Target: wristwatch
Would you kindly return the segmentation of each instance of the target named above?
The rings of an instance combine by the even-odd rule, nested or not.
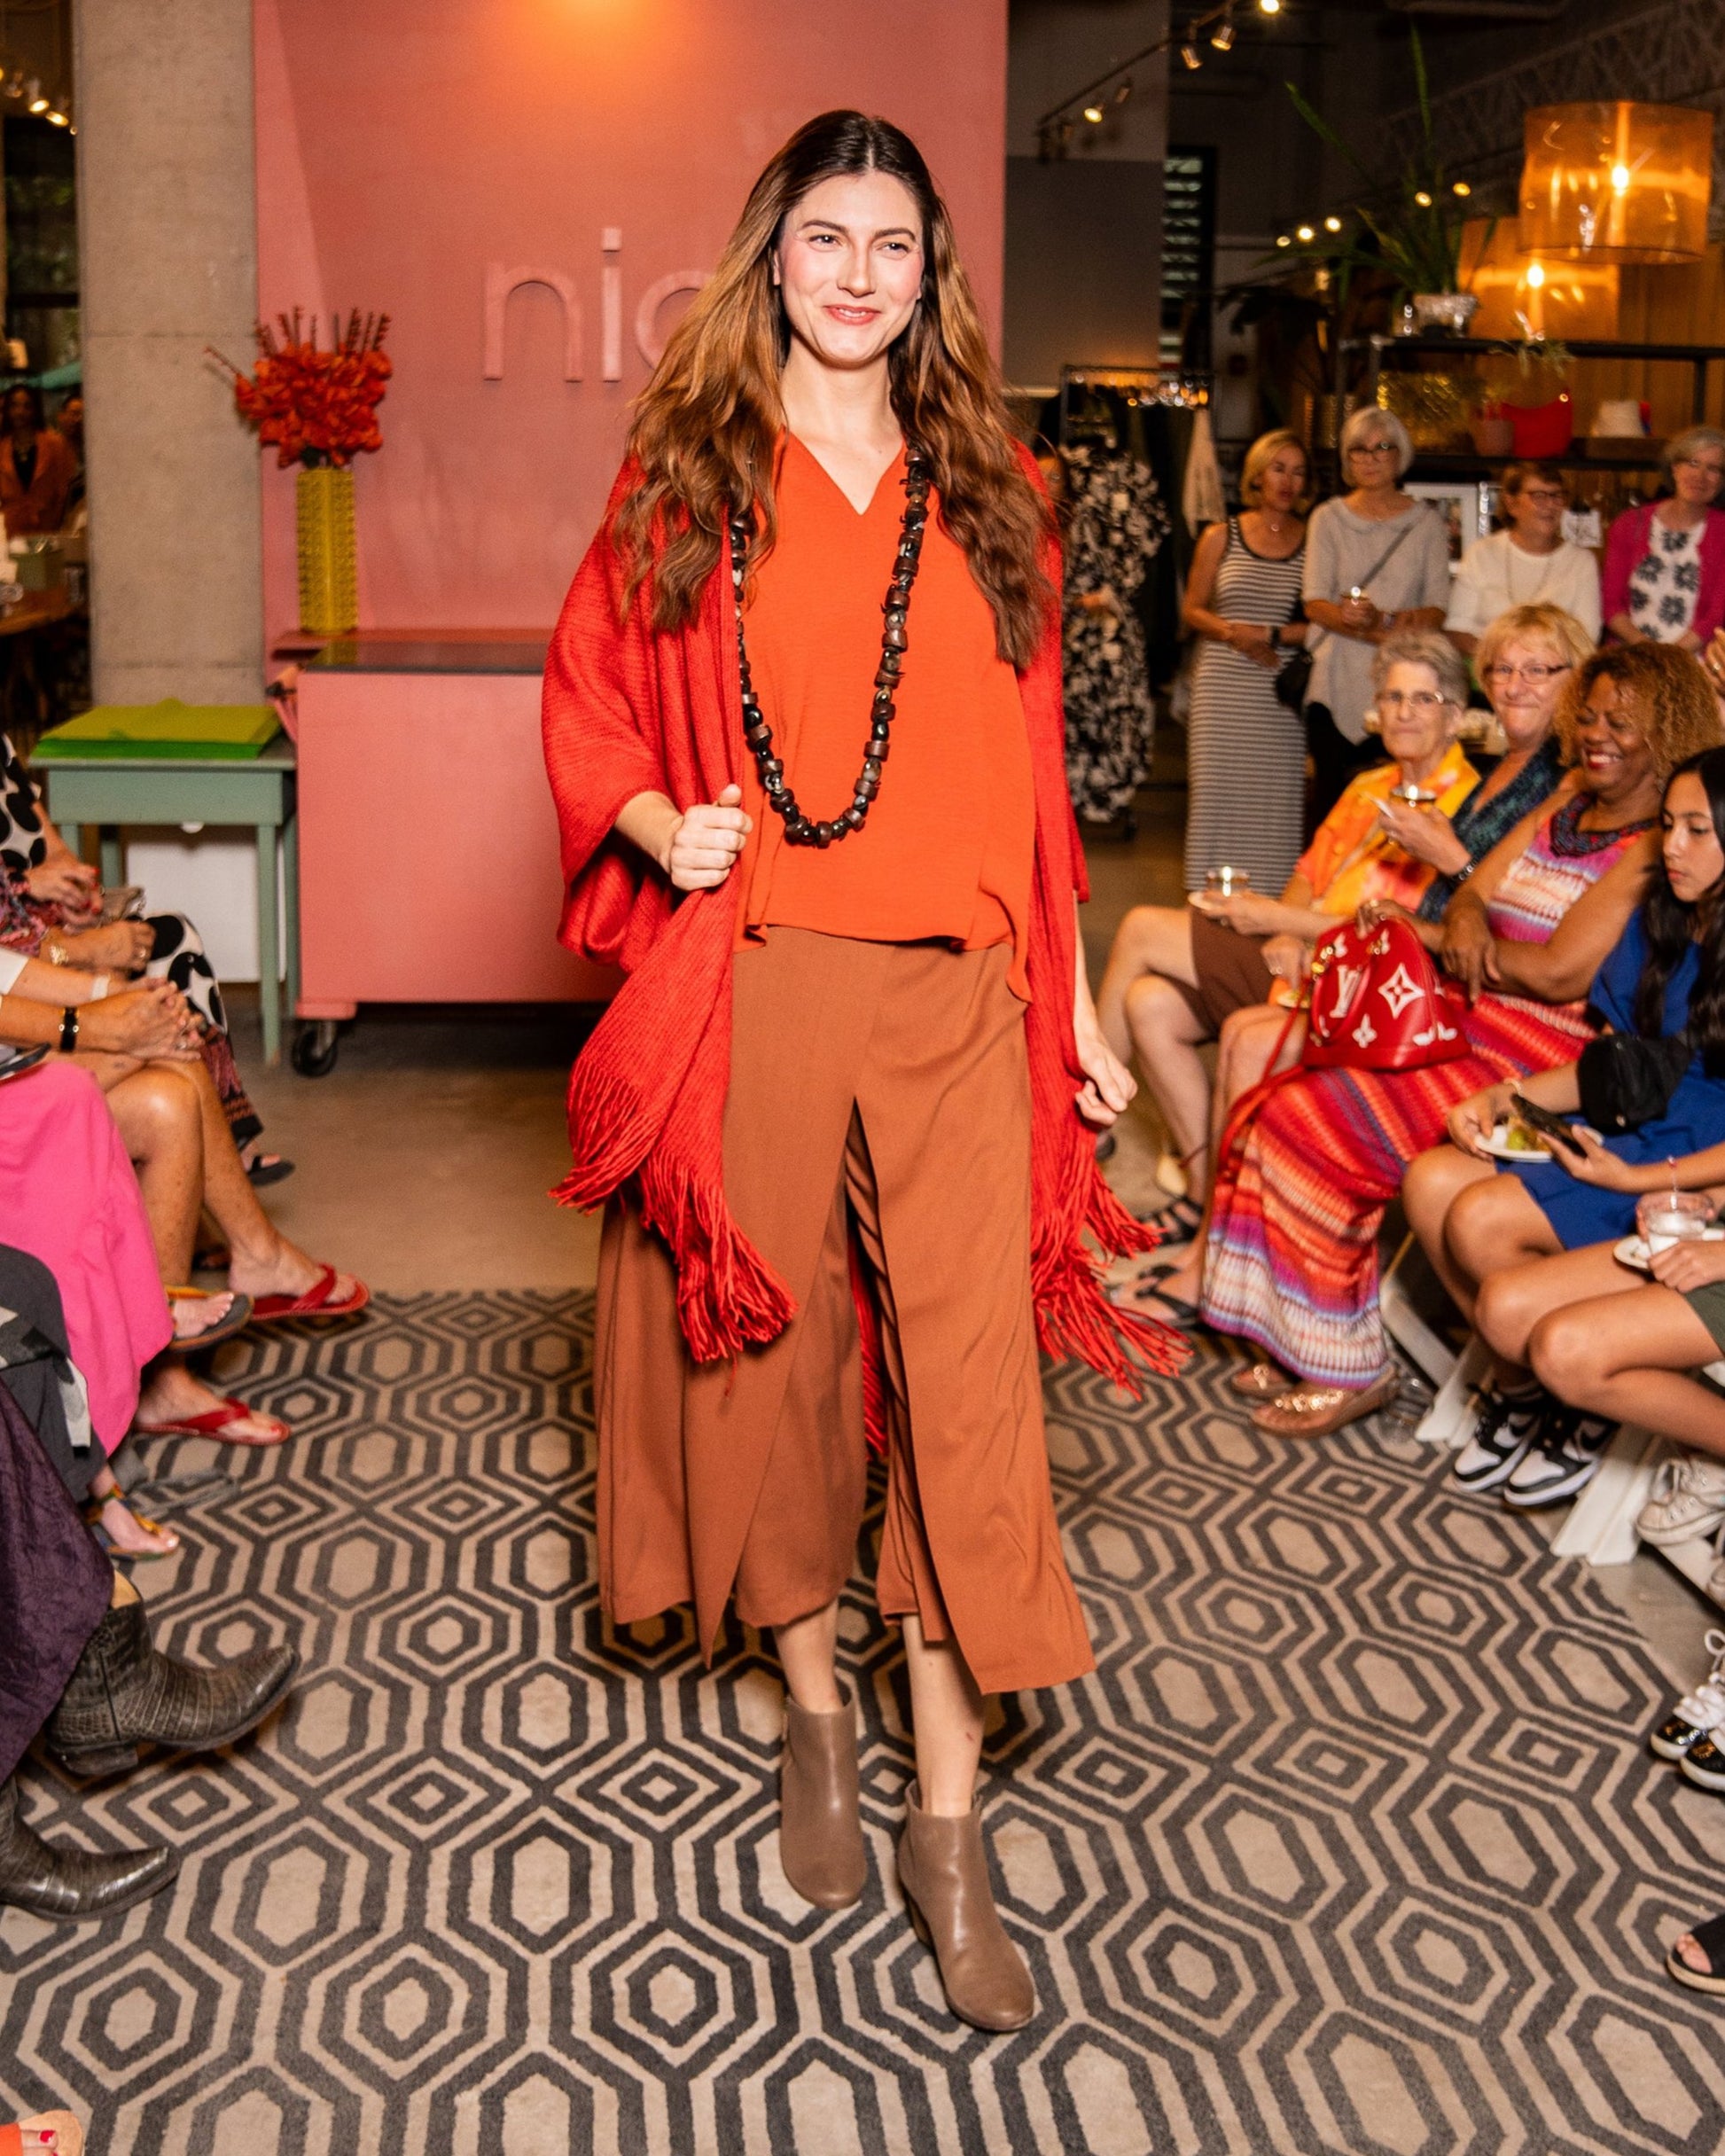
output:
[[[79,1015],[75,1007],[63,1008],[59,1044],[59,1053],[69,1055],[76,1051],[80,1029]]]

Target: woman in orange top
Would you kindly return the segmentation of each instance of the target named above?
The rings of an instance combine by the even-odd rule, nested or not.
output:
[[[5,392],[5,429],[0,436],[0,508],[8,538],[57,532],[61,528],[70,489],[77,474],[77,460],[66,438],[46,426],[40,391],[22,383]]]
[[[1127,1105],[1131,1082],[1099,1037],[1076,944],[1073,894],[1082,877],[1065,781],[1050,522],[1027,457],[1016,449],[943,207],[915,145],[887,123],[839,112],[808,123],[768,166],[714,277],[684,316],[642,402],[607,521],[575,581],[547,666],[544,734],[565,836],[566,942],[630,971],[572,1076],[573,1203],[606,1200],[596,1363],[601,1592],[619,1624],[691,1600],[708,1654],[728,1607],[774,1637],[789,1689],[780,1815],[784,1874],[816,1905],[854,1903],[868,1879],[858,1801],[855,1707],[836,1676],[839,1598],[852,1566],[866,1497],[865,1392],[887,1457],[878,1603],[903,1629],[917,1754],[898,1869],[956,2012],[985,2028],[1021,2027],[1035,2008],[1029,1974],[993,1908],[974,1796],[985,1691],[1061,1683],[1093,1666],[1050,1504],[1037,1341],[1124,1372],[1084,1233],[1118,1249],[1143,1244],[1095,1175],[1093,1134]],[[1121,1330],[1153,1351],[1161,1335],[1129,1317]]]

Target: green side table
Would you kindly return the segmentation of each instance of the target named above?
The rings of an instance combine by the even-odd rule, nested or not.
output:
[[[277,847],[279,841],[285,904],[286,992],[290,1010],[299,996],[299,917],[294,746],[280,734],[254,760],[240,761],[200,757],[96,758],[56,756],[51,734],[39,741],[30,765],[45,777],[49,809],[74,851],[80,849],[82,824],[100,826],[102,878],[105,886],[121,882],[121,827],[175,824],[252,825],[256,832],[259,984],[264,1051],[268,1063],[279,1060],[282,1026],[277,959],[283,936],[277,911]]]

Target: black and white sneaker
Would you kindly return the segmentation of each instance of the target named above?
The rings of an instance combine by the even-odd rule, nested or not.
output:
[[[1715,1793],[1725,1793],[1725,1749],[1718,1741],[1721,1730],[1700,1737],[1678,1762],[1680,1772],[1693,1784]]]
[[[1649,1745],[1655,1754],[1668,1761],[1680,1762],[1704,1738],[1725,1725],[1725,1633],[1708,1631],[1704,1644],[1713,1659],[1710,1676],[1679,1700],[1672,1712],[1649,1737]]]
[[[1494,1388],[1483,1394],[1473,1431],[1456,1459],[1452,1472],[1459,1485],[1471,1491],[1490,1491],[1509,1480],[1537,1441],[1546,1410],[1554,1404],[1545,1392],[1537,1388],[1523,1394],[1504,1395]]]
[[[1556,1505],[1577,1496],[1596,1475],[1606,1446],[1619,1426],[1598,1418],[1561,1410],[1546,1419],[1539,1443],[1530,1449],[1502,1486],[1502,1502],[1512,1510],[1531,1511]]]

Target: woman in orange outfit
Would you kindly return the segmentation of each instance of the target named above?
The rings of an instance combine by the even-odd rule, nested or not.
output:
[[[709,1652],[727,1605],[775,1638],[789,1688],[780,1840],[785,1876],[818,1906],[855,1902],[868,1876],[858,1810],[855,1708],[835,1673],[838,1606],[865,1506],[865,1391],[887,1457],[887,1501],[876,1591],[906,1640],[917,1754],[898,1869],[956,2012],[982,2027],[1019,2027],[1035,2010],[1029,1974],[992,1905],[975,1800],[985,1691],[1062,1683],[1093,1666],[1051,1508],[1037,1342],[1124,1375],[1121,1332],[1166,1361],[1167,1336],[1106,1306],[1085,1240],[1125,1249],[1143,1240],[1095,1176],[1093,1135],[1127,1105],[1132,1082],[1098,1035],[1074,931],[1082,871],[1065,783],[1051,526],[1029,459],[1015,445],[945,211],[916,146],[886,122],[838,112],[809,122],[767,167],[714,275],[681,323],[637,411],[624,472],[560,621],[546,676],[545,746],[564,832],[566,943],[630,973],[572,1076],[573,1203],[608,1201],[598,1303],[599,1557],[606,1611],[624,1624],[690,1600]]]

